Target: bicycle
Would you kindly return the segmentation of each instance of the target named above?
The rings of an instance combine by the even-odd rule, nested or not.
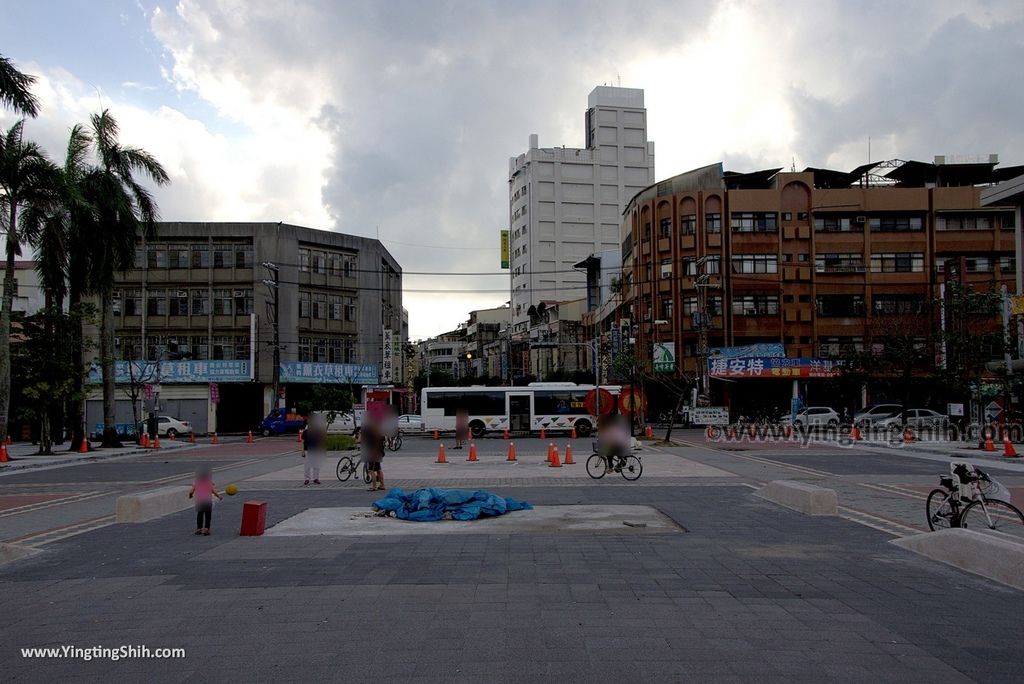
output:
[[[352,458],[348,456],[342,456],[338,461],[336,468],[336,475],[339,481],[343,482],[347,481],[360,470],[360,464],[354,462]],[[362,478],[365,484],[370,484],[370,473],[367,465],[364,461],[361,465]]]
[[[400,432],[392,436],[385,438],[385,445],[388,450],[394,452],[402,448],[403,440]]]
[[[940,476],[940,487],[929,492],[926,502],[927,519],[930,530],[956,528],[968,528],[1015,532],[1019,535],[1024,529],[1024,513],[1007,501],[989,496],[996,493],[1006,497],[1004,486],[992,480],[983,470],[960,463],[952,468],[959,482],[952,477]]]
[[[642,463],[639,457],[631,453],[626,456],[616,455],[613,461],[612,471],[620,473],[627,481],[636,481],[642,474]],[[608,464],[606,457],[599,452],[597,443],[593,444],[594,453],[587,459],[586,468],[588,475],[594,479],[600,479],[605,475]]]

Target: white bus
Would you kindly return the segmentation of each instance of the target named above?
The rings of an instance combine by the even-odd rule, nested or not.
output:
[[[468,411],[468,424],[472,435],[478,438],[490,431],[537,432],[542,429],[568,432],[575,428],[578,436],[588,436],[598,424],[595,412],[599,406],[601,414],[616,413],[620,386],[602,386],[599,403],[595,386],[570,383],[532,383],[524,387],[430,387],[422,389],[421,410],[425,430],[454,431],[457,412],[461,409]]]

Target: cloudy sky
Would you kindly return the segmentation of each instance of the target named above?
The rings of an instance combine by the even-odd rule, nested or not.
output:
[[[37,77],[43,113],[28,129],[55,157],[61,157],[68,127],[104,106],[121,122],[123,141],[147,147],[167,166],[173,184],[157,192],[164,220],[282,221],[382,238],[407,272],[490,272],[490,276],[407,275],[404,282],[414,339],[455,327],[470,310],[507,301],[508,273],[498,271],[498,230],[508,221],[507,159],[524,151],[529,133],[539,133],[541,146],[582,146],[585,99],[593,86],[605,83],[645,88],[651,138],[656,142],[658,179],[718,160],[736,170],[796,164],[848,169],[866,160],[869,135],[873,158],[931,159],[933,154],[1000,154],[1004,164],[1024,163],[1024,2],[1014,1],[849,2],[739,1],[637,3],[590,0],[547,2],[377,2],[214,0],[111,2],[4,2],[0,52]]]

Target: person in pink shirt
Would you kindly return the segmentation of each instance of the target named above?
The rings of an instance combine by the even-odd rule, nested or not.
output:
[[[212,478],[212,470],[207,465],[197,470],[197,475],[188,495],[190,499],[194,499],[197,513],[197,527],[194,534],[208,536],[210,532],[210,527],[212,515],[213,501],[214,496],[221,501],[223,497],[217,491]]]

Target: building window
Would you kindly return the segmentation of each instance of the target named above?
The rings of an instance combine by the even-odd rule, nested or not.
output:
[[[818,315],[824,317],[855,317],[864,315],[864,300],[862,295],[818,295],[816,299],[816,310]]]
[[[1016,258],[1012,255],[1002,255],[998,257],[999,269],[1004,274],[1016,273]]]
[[[923,230],[923,221],[921,216],[903,216],[898,215],[892,216],[871,217],[869,221],[871,232],[895,232],[918,231]]]
[[[689,214],[680,216],[680,233],[684,235],[691,235],[696,233],[696,224],[697,218],[695,214]]]
[[[127,337],[121,336],[116,351],[117,357],[122,360],[142,360],[142,345],[141,338],[137,336]]]
[[[666,217],[661,219],[659,223],[659,238],[666,238],[670,237],[671,233],[671,218]]]
[[[191,314],[194,316],[208,315],[210,313],[209,302],[209,290],[205,289],[195,289],[191,291]]]
[[[239,336],[235,337],[234,359],[238,360],[242,360],[250,358],[250,338],[247,336]]]
[[[230,316],[232,313],[232,291],[225,289],[215,289],[213,292],[213,313],[216,315],[223,315]]]
[[[733,212],[731,215],[731,226],[733,232],[777,232],[777,214],[773,212]]]
[[[339,339],[329,339],[327,341],[328,363],[343,363],[343,358],[342,341]]]
[[[252,268],[254,260],[253,253],[253,247],[250,245],[238,245],[235,250],[235,268]]]
[[[300,248],[299,251],[299,272],[310,272],[310,252],[308,249]]]
[[[140,245],[135,248],[133,260],[133,266],[136,268],[142,268],[146,263],[146,255],[145,251],[141,245]]]
[[[147,315],[152,316],[163,316],[167,314],[167,299],[165,290],[150,290],[147,294]]]
[[[122,293],[120,290],[116,290],[111,293],[111,307],[112,313],[116,316],[120,315],[122,311]],[[18,297],[18,282],[16,278],[13,283],[12,296],[14,297]]]
[[[311,312],[311,297],[309,292],[299,292],[299,318],[310,318]]]
[[[340,277],[342,273],[342,260],[340,256],[331,254],[328,260],[329,274],[335,277]]]
[[[310,338],[306,337],[299,337],[299,346],[298,350],[299,356],[299,361],[308,362],[311,360],[311,347]]]
[[[743,316],[774,315],[778,315],[779,305],[779,300],[778,295],[740,295],[733,298],[732,309],[734,315]]]
[[[863,222],[857,219],[843,216],[815,216],[814,223],[816,232],[861,232],[863,229]]]
[[[340,296],[331,296],[329,304],[329,314],[330,320],[340,321],[342,317],[342,305]]]
[[[882,253],[871,255],[871,271],[877,273],[914,272],[922,272],[924,269],[924,257],[923,253]]]
[[[169,245],[167,249],[168,255],[168,263],[170,268],[181,269],[185,269],[189,268],[190,260],[190,249],[184,245]]]
[[[992,230],[993,224],[991,216],[986,214],[980,215],[962,214],[964,215],[941,215],[936,218],[936,230]]]
[[[191,269],[205,269],[209,268],[209,246],[206,244],[195,244],[191,246]]]
[[[830,358],[847,358],[853,355],[864,351],[864,342],[863,337],[857,336],[834,336],[820,338],[818,342],[818,354],[823,357]]]
[[[707,213],[705,216],[705,229],[707,233],[721,233],[722,221],[721,213]]]
[[[732,273],[751,274],[778,273],[778,259],[776,254],[740,254],[732,257]]]
[[[254,310],[253,299],[253,291],[250,289],[240,289],[233,292],[235,312],[236,315],[247,315],[252,314]]]
[[[190,338],[190,346],[193,360],[209,360],[209,338],[205,336],[194,336]]]
[[[356,322],[356,306],[350,303],[345,305],[345,320],[349,322]]]
[[[792,212],[783,212],[782,215],[781,220],[784,221],[792,221],[793,216]]]
[[[232,245],[228,244],[215,244],[213,250],[213,264],[214,268],[219,268],[223,269],[232,267],[234,260],[234,250]]]
[[[212,353],[213,360],[232,360],[234,355],[234,342],[233,337],[229,336],[213,336]]]
[[[327,295],[322,293],[313,293],[313,318],[319,320],[327,320]]]
[[[661,316],[663,319],[670,320],[672,319],[673,304],[672,299],[661,299]]]
[[[187,290],[174,290],[169,298],[169,307],[170,315],[175,316],[187,316],[189,312],[189,294]]]
[[[817,273],[861,273],[865,271],[865,266],[862,253],[822,253],[815,256]]]
[[[315,252],[311,254],[312,266],[312,272],[318,274],[326,274],[326,255],[322,252]]]
[[[141,290],[137,289],[129,289],[124,292],[124,314],[127,316],[137,316],[142,314],[142,297]]]
[[[994,266],[992,258],[985,256],[976,256],[974,257],[967,257],[965,260],[967,272],[972,273],[992,272],[994,270],[993,266]]]
[[[872,310],[875,315],[908,315],[921,313],[924,309],[924,299],[921,295],[913,294],[877,294],[872,297]]]
[[[161,245],[150,245],[147,250],[147,263],[149,269],[163,268],[167,268],[167,253],[165,247]]]
[[[661,260],[661,264],[660,277],[663,279],[671,277],[672,273],[672,259],[667,258]]]
[[[353,277],[353,272],[356,267],[356,263],[355,259],[350,258],[344,260],[344,277],[347,278]]]
[[[648,222],[644,224],[643,231],[643,241],[649,241],[651,236],[651,224],[652,223]]]

